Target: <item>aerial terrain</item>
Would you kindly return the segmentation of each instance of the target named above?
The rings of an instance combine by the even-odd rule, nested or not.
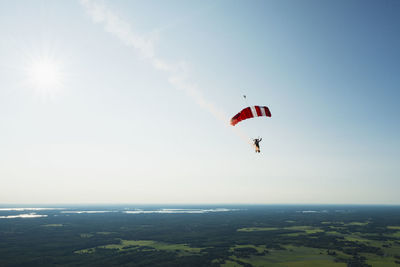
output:
[[[48,208],[0,208],[0,266],[201,266],[400,266],[400,206],[384,206],[314,205],[310,206],[288,205],[168,206],[84,206]]]

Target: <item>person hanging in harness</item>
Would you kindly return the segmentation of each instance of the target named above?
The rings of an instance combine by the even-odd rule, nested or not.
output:
[[[260,153],[260,149],[259,142],[263,141],[262,140],[262,138],[255,138],[257,139],[253,139],[255,148],[255,152],[258,153]]]

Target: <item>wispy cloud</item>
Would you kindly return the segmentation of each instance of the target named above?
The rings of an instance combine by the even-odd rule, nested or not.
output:
[[[157,70],[168,74],[168,81],[173,87],[186,93],[189,97],[193,99],[198,106],[212,114],[215,118],[221,121],[224,125],[229,127],[229,118],[224,111],[219,108],[213,103],[204,97],[201,91],[196,85],[196,84],[188,80],[186,76],[187,70],[184,63],[180,62],[174,63],[167,62],[158,56],[155,51],[155,39],[147,38],[136,33],[132,29],[130,24],[125,21],[111,10],[103,3],[90,0],[81,0],[82,7],[83,5],[92,19],[95,23],[102,24],[105,30],[115,36],[127,46],[131,47],[138,51],[141,56],[150,61],[151,65]],[[231,129],[248,143],[249,138],[236,127]]]
[[[153,45],[153,41],[146,39],[141,36],[134,33],[131,29],[130,25],[115,14],[107,8],[104,4],[88,0],[81,0],[81,4],[85,7],[89,15],[95,23],[102,23],[106,31],[114,35],[126,45],[134,48],[138,50],[144,56],[148,58],[155,58]]]

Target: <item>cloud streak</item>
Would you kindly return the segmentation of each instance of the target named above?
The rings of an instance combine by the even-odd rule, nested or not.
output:
[[[173,87],[186,93],[189,97],[193,99],[198,106],[212,114],[215,118],[222,122],[225,126],[229,127],[239,136],[247,142],[249,142],[249,138],[241,131],[237,127],[231,128],[229,124],[229,117],[220,109],[204,97],[202,93],[194,83],[187,80],[186,75],[186,70],[185,65],[181,63],[171,64],[156,55],[154,47],[154,40],[137,34],[132,30],[130,25],[106,6],[102,3],[90,0],[81,0],[80,3],[86,10],[88,14],[92,19],[94,23],[102,24],[105,30],[116,37],[127,46],[135,49],[141,56],[150,61],[151,65],[157,70],[166,73],[168,76],[168,81]]]

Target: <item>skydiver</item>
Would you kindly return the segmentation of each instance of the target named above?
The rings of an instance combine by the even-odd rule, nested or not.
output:
[[[257,139],[253,139],[255,148],[255,152],[258,153],[260,153],[260,149],[259,142],[263,141],[262,140],[262,138],[255,138]]]

